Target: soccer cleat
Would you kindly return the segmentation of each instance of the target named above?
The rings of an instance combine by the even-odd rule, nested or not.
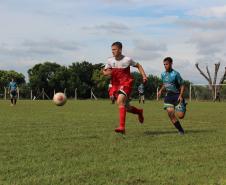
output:
[[[141,109],[140,113],[138,115],[138,119],[141,124],[144,122],[143,109]]]
[[[115,129],[115,132],[123,134],[125,134],[125,128],[121,127],[119,127]]]
[[[179,131],[178,134],[182,136],[185,134],[183,131]]]

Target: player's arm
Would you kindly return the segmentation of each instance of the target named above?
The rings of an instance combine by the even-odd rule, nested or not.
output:
[[[102,74],[105,76],[111,76],[112,71],[112,67],[109,62],[102,68]]]
[[[178,100],[178,101],[182,102],[183,101],[183,97],[185,90],[184,80],[182,78],[178,72],[177,77],[177,81],[180,86],[180,94]]]
[[[146,83],[147,81],[147,77],[145,72],[142,66],[138,63],[133,67],[136,67],[142,76],[143,80],[143,83]]]
[[[164,84],[163,83],[159,91],[158,92],[158,97],[160,97],[165,88]]]
[[[102,70],[102,74],[105,76],[111,76],[112,70],[111,72],[111,68],[106,68],[108,69],[103,68]]]
[[[163,78],[164,80],[163,75],[162,73],[161,75],[161,79],[162,85],[160,89],[157,94],[157,95],[159,98],[165,89],[165,86],[163,80],[164,82]]]
[[[183,98],[183,97],[185,90],[185,85],[184,84],[180,86],[180,93],[179,98]]]
[[[11,88],[10,83],[8,86],[8,94],[10,94]]]

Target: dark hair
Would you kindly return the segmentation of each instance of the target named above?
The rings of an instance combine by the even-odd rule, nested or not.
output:
[[[115,41],[112,45],[112,46],[116,46],[120,49],[122,49],[122,43],[118,41],[116,43]]]
[[[168,61],[169,63],[173,63],[173,59],[171,57],[168,57],[164,58],[163,62],[164,60],[164,62]]]

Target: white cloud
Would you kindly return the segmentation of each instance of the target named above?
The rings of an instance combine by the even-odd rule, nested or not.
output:
[[[207,32],[201,31],[203,32],[194,32],[191,38],[190,43],[196,44],[198,53],[199,54],[206,56],[215,56],[215,57],[220,54],[220,55],[224,52],[226,45],[226,32],[224,31],[215,31]]]
[[[133,45],[134,45],[133,49],[130,49],[129,53],[130,53],[136,58],[141,61],[148,61],[158,59],[162,57],[163,57],[163,53],[166,52],[167,48],[166,44],[164,43],[157,42],[154,40],[147,40],[137,39],[133,41]]]
[[[222,5],[224,6],[220,6],[206,7],[193,10],[191,10],[188,14],[193,16],[208,17],[212,17],[221,18],[226,17],[226,5]]]
[[[118,22],[108,22],[110,23],[101,24],[90,26],[85,26],[81,29],[87,30],[85,31],[96,33],[103,32],[117,34],[121,34],[128,33],[130,30],[129,26],[128,26],[125,24]]]
[[[214,30],[226,30],[226,20],[224,19],[221,20],[217,19],[206,20],[196,19],[179,19],[174,22],[177,24],[183,26],[186,28],[189,28],[194,30],[194,29],[211,30],[211,29]]]
[[[23,42],[21,43],[23,44],[13,46],[5,44],[2,44],[2,46],[0,46],[1,57],[12,57],[10,58],[17,57],[23,57],[25,58],[38,57],[41,55],[47,58],[52,55],[61,55],[66,53],[67,52],[73,52],[81,49],[77,46],[82,44],[78,44],[78,42],[74,41],[65,41],[55,40],[35,41],[31,40],[27,40]]]

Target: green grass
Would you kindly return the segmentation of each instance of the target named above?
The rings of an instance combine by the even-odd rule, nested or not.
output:
[[[169,121],[167,115],[162,109],[162,102],[148,102],[144,105],[140,105],[135,100],[132,104],[145,108],[145,123],[141,125],[137,123],[137,117],[127,113],[127,134],[123,137],[113,132],[118,122],[118,112],[115,105],[111,105],[109,101],[68,101],[66,105],[62,107],[55,106],[49,101],[19,101],[17,106],[13,107],[9,106],[9,101],[0,101],[0,185],[104,185],[156,185],[160,184],[171,185],[216,185],[226,184],[226,103],[189,103],[187,117],[181,122],[186,132],[186,136],[179,136]]]

